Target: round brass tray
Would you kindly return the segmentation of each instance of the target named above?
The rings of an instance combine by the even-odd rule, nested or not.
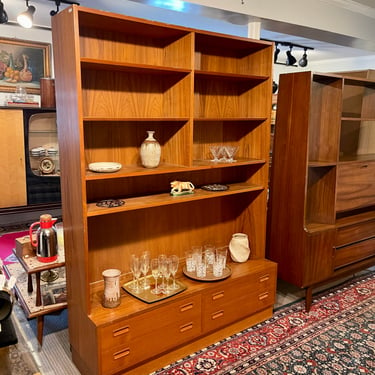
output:
[[[192,279],[199,281],[211,282],[216,281],[223,280],[227,278],[231,275],[232,272],[229,266],[226,266],[223,272],[222,276],[218,277],[214,276],[212,272],[213,271],[207,270],[206,277],[197,277],[195,272],[189,272],[186,270],[186,266],[184,266],[183,271],[184,275]]]

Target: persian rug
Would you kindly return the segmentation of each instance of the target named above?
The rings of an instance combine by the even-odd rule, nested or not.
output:
[[[12,251],[13,248],[15,248],[15,239],[26,235],[30,232],[26,231],[20,231],[22,232],[5,233],[7,234],[0,235],[0,257],[3,261],[4,264],[7,264],[16,262],[17,260],[15,256]]]
[[[369,272],[363,276],[349,281],[314,297],[312,308],[308,314],[304,309],[304,301],[297,302],[276,311],[271,319],[236,334],[188,356],[153,373],[153,375],[186,375],[213,374],[217,375],[248,374],[266,375],[273,374],[308,374],[331,375],[375,374],[375,272]]]

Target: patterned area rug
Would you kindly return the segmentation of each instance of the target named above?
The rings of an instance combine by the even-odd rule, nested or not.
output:
[[[375,374],[375,271],[350,281],[315,297],[310,313],[304,312],[304,301],[298,302],[277,311],[271,319],[214,344],[153,373],[159,375],[213,374],[217,375],[248,374],[266,375],[273,374],[311,374],[330,375]]]

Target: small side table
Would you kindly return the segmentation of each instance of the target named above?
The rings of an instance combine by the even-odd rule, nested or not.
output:
[[[42,345],[43,340],[44,316],[67,308],[67,301],[46,305],[42,305],[41,284],[41,273],[53,269],[61,268],[65,266],[65,261],[64,252],[59,252],[58,258],[55,262],[45,263],[39,262],[35,256],[18,257],[13,249],[19,263],[4,265],[4,269],[9,278],[12,274],[17,277],[17,282],[15,286],[15,293],[26,315],[27,319],[37,318],[37,334],[38,342]],[[35,275],[35,281],[36,289],[34,292],[33,283],[33,279],[32,275]]]

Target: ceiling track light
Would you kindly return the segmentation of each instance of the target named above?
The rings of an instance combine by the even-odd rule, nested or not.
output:
[[[294,66],[297,61],[295,57],[292,54],[292,52],[293,46],[290,46],[288,51],[286,51],[287,58],[286,61],[286,65],[289,66]]]
[[[3,2],[0,0],[0,24],[3,24],[8,22],[8,17],[6,11],[5,11]]]
[[[65,0],[49,0],[54,2],[56,6],[56,10],[51,10],[50,13],[51,16],[55,16],[59,11],[60,9],[60,5],[63,4],[73,5],[73,4],[77,5],[81,5],[78,2]]]
[[[26,4],[27,10],[21,13],[17,16],[17,21],[22,27],[27,28],[31,28],[33,24],[33,14],[35,13],[36,9],[34,6],[30,5],[28,0],[26,0]]]
[[[280,41],[275,41],[267,39],[261,39],[268,42],[272,42],[275,44],[274,57],[274,63],[276,64],[297,67],[295,66],[305,67],[308,65],[307,50],[314,50],[314,48],[288,42]],[[280,51],[279,45],[289,47],[289,50],[286,51],[287,58],[285,63],[281,62],[278,62],[278,59]],[[296,63],[297,63],[297,59],[292,55],[292,49],[294,48],[300,48],[304,50],[304,52],[301,58],[298,62],[298,66]]]

